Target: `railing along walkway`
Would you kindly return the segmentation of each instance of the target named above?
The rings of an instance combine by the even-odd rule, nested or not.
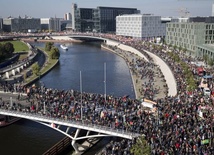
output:
[[[25,112],[16,111],[12,110],[0,109],[0,114],[5,115],[17,117],[23,118],[35,121],[39,121],[47,123],[52,123],[65,126],[70,127],[87,130],[105,134],[113,136],[122,137],[122,138],[131,139],[139,136],[139,134],[119,129],[116,129],[104,126],[92,124],[87,123],[89,122],[82,121],[78,121],[68,120],[57,118],[52,117],[43,115],[42,114]]]

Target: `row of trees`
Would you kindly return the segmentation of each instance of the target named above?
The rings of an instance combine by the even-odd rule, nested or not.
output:
[[[205,54],[203,57],[204,60],[206,64],[208,64],[210,66],[214,66],[214,59],[213,58],[209,58],[209,56]]]
[[[47,51],[50,59],[59,59],[60,55],[59,49],[56,47],[55,47],[53,42],[47,42],[45,45],[45,51]],[[32,67],[32,71],[34,75],[39,76],[41,75],[40,69],[41,69],[38,63],[37,62],[33,64]]]
[[[4,43],[0,43],[0,62],[2,62],[7,59],[12,57],[13,55],[14,49],[15,51],[13,44],[9,42],[5,42],[7,43],[2,44]]]
[[[53,42],[47,42],[45,45],[45,51],[47,51],[51,53],[49,54],[51,59],[59,59],[60,55],[59,49],[56,47],[55,47]]]
[[[187,65],[189,64],[187,64],[180,59],[179,55],[173,52],[168,52],[168,54],[172,59],[172,60],[176,62],[180,65],[181,65],[184,75],[185,78],[187,83],[187,87],[188,91],[192,91],[197,88],[197,85],[192,72],[189,66]]]

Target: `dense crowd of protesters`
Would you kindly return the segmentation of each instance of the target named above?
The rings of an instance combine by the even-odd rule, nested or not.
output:
[[[128,65],[130,70],[132,74],[133,77],[133,75],[136,77],[134,82],[136,83],[136,86],[141,86],[138,88],[137,87],[134,89],[138,89],[138,92],[140,93],[135,95],[137,96],[142,96],[145,98],[152,100],[159,98],[164,96],[164,98],[167,94],[168,89],[166,84],[165,83],[165,79],[159,67],[155,64],[154,64],[152,60],[148,61],[146,61],[135,54],[128,51],[121,50],[121,49],[116,46],[106,45],[102,45],[113,51],[117,54],[123,57]],[[162,80],[162,82],[155,82],[155,78],[158,78]],[[163,95],[160,93],[164,92]]]
[[[143,110],[140,100],[132,99],[127,96],[117,97],[111,95],[107,95],[106,98],[101,94],[83,93],[73,90],[60,90],[42,87],[24,87],[20,86],[16,87],[16,91],[26,92],[28,97],[29,106],[25,107],[23,105],[15,103],[12,105],[4,101],[0,101],[0,108],[7,109],[11,109],[21,111],[27,111],[33,113],[40,113],[49,116],[69,120],[81,121],[81,109],[83,109],[83,120],[89,124],[102,125],[117,129],[138,133],[145,136],[145,139],[151,147],[151,154],[157,155],[161,154],[174,154],[178,155],[182,154],[205,155],[209,155],[214,154],[214,115],[213,110],[214,104],[211,97],[206,97],[199,88],[191,92],[191,95],[188,94],[186,80],[183,75],[183,71],[180,65],[175,62],[162,50],[155,49],[148,41],[138,41],[118,36],[110,35],[106,35],[102,37],[113,38],[121,43],[129,45],[139,50],[151,60],[151,58],[143,49],[147,50],[156,54],[164,60],[170,67],[176,79],[178,92],[177,96],[168,96],[154,100],[157,104],[155,105],[156,109],[156,113],[152,113],[148,111]],[[121,141],[111,142],[102,152],[102,154],[115,155],[131,155],[130,148],[135,144],[136,140],[128,140],[122,139]],[[183,55],[181,58],[189,64],[195,59]],[[137,65],[146,68],[148,64],[144,64],[141,60],[137,60]],[[148,70],[146,74],[149,78],[153,76],[153,72]],[[166,51],[168,47],[164,46],[163,47]],[[210,81],[210,86],[214,84]],[[145,92],[143,95],[149,96]],[[153,64],[149,64],[150,68]],[[15,87],[11,87],[10,91]]]

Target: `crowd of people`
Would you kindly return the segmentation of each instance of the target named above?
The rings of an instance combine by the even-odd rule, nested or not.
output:
[[[163,59],[170,67],[176,78],[178,94],[175,96],[167,96],[155,99],[145,92],[142,94],[147,97],[151,97],[156,103],[156,112],[152,113],[144,110],[140,100],[132,99],[127,96],[119,97],[108,95],[106,97],[101,94],[83,93],[73,90],[59,90],[42,87],[17,87],[15,91],[25,92],[27,93],[29,105],[26,107],[20,104],[14,103],[11,108],[11,104],[4,101],[0,101],[0,108],[9,109],[34,113],[39,113],[51,117],[78,121],[83,120],[89,124],[102,125],[115,129],[119,129],[143,135],[151,149],[151,154],[156,155],[173,154],[178,155],[182,154],[205,155],[209,155],[214,154],[214,115],[213,110],[214,104],[211,97],[204,96],[200,89],[193,90],[190,96],[187,92],[187,83],[181,66],[170,58],[165,51],[167,50],[167,46],[163,46],[163,50],[159,50],[153,47],[151,43],[147,41],[138,41],[112,35],[104,36],[105,37],[113,38],[124,44],[130,45],[143,53],[152,63],[152,59],[144,50],[144,49],[154,53]],[[136,139],[130,140],[122,139],[119,141],[112,142],[100,153],[106,155],[131,155],[131,147],[136,143]],[[142,80],[146,75],[146,78],[151,78],[150,83],[153,83],[152,77],[154,76],[151,70],[144,71],[140,68],[139,73],[140,75],[143,71]],[[141,60],[135,60],[132,66],[136,64],[143,68],[154,67],[154,64],[149,64],[145,63]],[[181,59],[188,64],[195,59],[193,58],[182,55]],[[141,87],[152,87],[146,84]],[[81,116],[81,109],[83,110],[82,117]],[[205,108],[209,105],[209,109]]]
[[[141,96],[150,100],[156,100],[154,99],[165,97],[167,94],[168,89],[166,84],[165,83],[165,79],[158,65],[154,64],[153,61],[147,61],[136,54],[126,51],[122,50],[116,46],[106,45],[102,45],[113,51],[117,54],[124,58],[129,67],[130,70],[133,77],[135,77],[133,82],[137,84],[135,84],[135,89],[139,89],[136,92],[136,98],[138,98]]]

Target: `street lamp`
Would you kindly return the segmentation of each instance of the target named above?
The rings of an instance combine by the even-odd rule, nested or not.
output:
[[[82,107],[82,75],[80,70],[80,85],[81,99],[81,121],[83,116]]]
[[[106,101],[106,61],[104,64],[104,93],[105,103]]]

